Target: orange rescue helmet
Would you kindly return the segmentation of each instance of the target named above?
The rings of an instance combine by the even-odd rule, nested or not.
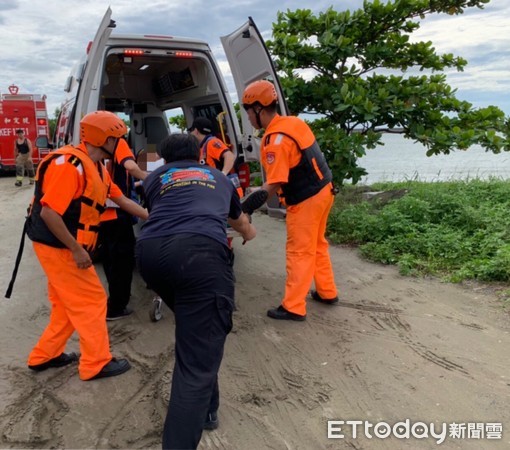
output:
[[[118,116],[111,112],[107,111],[95,111],[84,116],[80,122],[80,137],[81,141],[86,142],[96,147],[102,147],[109,137],[120,138],[124,136],[128,131],[126,125]]]
[[[242,99],[242,105],[251,105],[258,102],[263,106],[266,107],[272,104],[278,100],[277,94],[274,85],[270,82],[266,80],[259,80],[249,84],[244,91]]]

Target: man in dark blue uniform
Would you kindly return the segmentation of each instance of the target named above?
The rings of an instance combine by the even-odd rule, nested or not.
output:
[[[204,428],[216,428],[219,402],[218,374],[226,338],[232,327],[232,314],[234,306],[234,280],[231,251],[227,242],[226,221],[247,241],[253,239],[256,233],[247,216],[242,213],[240,200],[231,181],[217,169],[199,164],[199,145],[194,135],[172,134],[160,144],[159,153],[167,163],[150,174],[144,182],[144,187],[149,218],[142,228],[136,247],[136,257],[142,277],[173,311],[175,316],[175,362],[169,406],[163,433],[163,449],[195,449],[198,445]]]

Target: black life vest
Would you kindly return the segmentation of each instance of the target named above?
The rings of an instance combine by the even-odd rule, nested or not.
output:
[[[269,127],[269,133],[264,138],[264,145],[268,145],[270,141],[270,136],[277,134],[282,134],[290,138],[295,142],[301,153],[301,158],[298,164],[289,171],[288,182],[281,186],[283,196],[287,205],[295,205],[313,196],[323,189],[326,185],[332,182],[332,173],[320,148],[311,130],[306,123],[297,117],[290,116],[284,118],[273,125]],[[311,145],[305,143],[313,141]]]
[[[62,216],[63,221],[71,234],[89,253],[95,248],[99,229],[100,216],[105,209],[105,205],[108,189],[104,182],[106,169],[102,163],[95,163],[82,151],[70,146],[66,146],[48,155],[39,165],[37,173],[35,192],[29,214],[27,226],[27,235],[32,241],[58,248],[65,248],[64,244],[49,230],[45,222],[40,217],[42,206],[40,202],[43,195],[42,186],[45,172],[53,159],[62,156],[71,155],[67,162],[77,167],[81,164],[84,171],[85,183],[83,195],[72,200],[68,208]]]

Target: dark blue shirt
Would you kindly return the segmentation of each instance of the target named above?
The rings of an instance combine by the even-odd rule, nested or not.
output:
[[[227,218],[237,219],[242,214],[241,205],[239,197],[233,184],[226,176],[217,169],[202,165],[195,161],[179,161],[170,163],[158,168],[145,179],[143,184],[146,198],[146,203],[149,213],[149,218],[142,227],[138,240],[160,237],[164,237],[176,234],[187,233],[205,235],[227,245],[227,236],[226,232]]]

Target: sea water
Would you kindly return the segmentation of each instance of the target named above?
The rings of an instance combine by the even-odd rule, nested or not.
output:
[[[369,174],[361,179],[360,184],[370,184],[381,181],[405,181],[409,180],[426,181],[440,181],[478,179],[487,179],[493,177],[504,179],[510,179],[510,152],[504,152],[497,154],[486,152],[480,145],[473,146],[466,150],[456,150],[447,155],[440,155],[426,156],[427,149],[422,145],[398,135],[392,134],[384,134],[382,140],[385,145],[366,151],[367,155],[359,159],[358,164],[365,169]]]

